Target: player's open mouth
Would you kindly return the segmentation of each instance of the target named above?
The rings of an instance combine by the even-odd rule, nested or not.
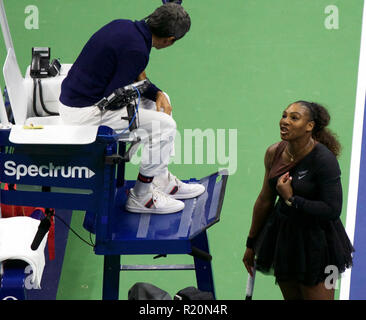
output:
[[[289,130],[288,128],[284,126],[280,126],[280,133],[282,134],[286,134],[290,131]]]

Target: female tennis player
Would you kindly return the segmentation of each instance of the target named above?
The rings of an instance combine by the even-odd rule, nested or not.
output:
[[[273,274],[285,300],[334,300],[334,275],[328,270],[336,270],[338,276],[352,265],[352,254],[354,250],[340,219],[342,204],[342,196],[341,173],[337,158],[340,152],[340,145],[335,135],[327,128],[330,118],[328,111],[322,105],[305,101],[296,101],[284,110],[279,124],[280,128],[281,142],[276,143],[268,148],[265,155],[265,174],[262,189],[254,205],[252,221],[243,260],[246,270],[252,275],[255,260],[257,271]]]

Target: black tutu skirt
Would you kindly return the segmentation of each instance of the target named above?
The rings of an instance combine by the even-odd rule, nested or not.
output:
[[[287,281],[295,281],[310,286],[322,282],[330,275],[334,276],[334,270],[337,270],[339,276],[348,268],[352,266],[352,255],[354,249],[348,237],[340,219],[332,220],[320,220],[316,218],[302,215],[288,215],[281,213],[280,208],[281,206],[277,204],[274,210],[268,219],[261,233],[256,242],[255,250],[256,254],[256,270],[266,274],[273,274],[276,278],[276,282]]]

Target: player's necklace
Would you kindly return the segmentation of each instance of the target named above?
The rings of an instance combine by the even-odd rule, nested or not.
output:
[[[286,149],[286,153],[287,153],[289,157],[291,162],[293,162],[295,158],[294,155],[292,155],[289,151],[287,147]]]
[[[288,145],[287,145],[285,150],[290,159],[291,163],[292,161],[293,163],[298,156],[299,154],[300,156],[302,152],[300,151],[301,152],[297,155],[295,154],[294,156],[288,149]],[[315,142],[314,141],[312,138],[308,143],[303,150],[310,149],[306,147],[311,143],[311,147],[313,146]]]

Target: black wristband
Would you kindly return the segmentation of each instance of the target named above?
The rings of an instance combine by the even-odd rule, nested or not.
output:
[[[246,242],[246,247],[250,249],[254,249],[255,243],[255,238],[252,238],[248,236]]]
[[[296,196],[293,196],[288,200],[291,201],[292,207],[296,209],[298,209],[298,202]]]

